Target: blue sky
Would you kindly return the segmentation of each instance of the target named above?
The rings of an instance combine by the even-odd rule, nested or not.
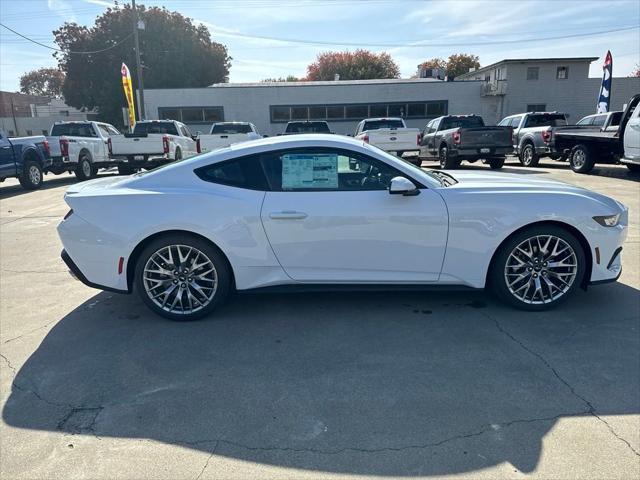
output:
[[[600,76],[602,60],[607,50],[611,49],[614,59],[614,76],[627,76],[640,61],[640,32],[638,28],[619,32],[551,40],[538,40],[543,38],[598,32],[640,25],[640,1],[636,0],[432,0],[182,0],[138,1],[147,5],[164,5],[209,26],[215,40],[227,45],[233,58],[230,78],[231,82],[247,82],[291,74],[304,77],[307,66],[320,51],[354,49],[359,45],[374,51],[388,51],[400,66],[402,77],[412,76],[421,60],[461,52],[478,54],[483,66],[505,58],[580,56],[601,57],[591,68],[591,76]],[[96,16],[115,3],[111,0],[0,0],[0,21],[15,30],[48,45],[54,46],[51,32],[67,20],[92,26]],[[18,90],[20,74],[39,67],[57,65],[50,51],[19,38],[0,27],[0,90]],[[310,45],[254,37],[267,37],[302,40],[310,42],[344,42],[350,46]],[[370,46],[372,44],[394,45],[390,47]],[[505,42],[487,46],[487,42]],[[530,39],[522,43],[512,43],[523,39]]]

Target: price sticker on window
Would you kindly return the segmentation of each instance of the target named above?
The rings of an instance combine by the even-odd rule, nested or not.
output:
[[[335,154],[287,154],[282,156],[282,188],[286,190],[291,189],[325,189],[338,188],[338,156]]]

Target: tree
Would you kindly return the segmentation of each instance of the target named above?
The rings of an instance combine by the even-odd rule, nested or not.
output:
[[[636,64],[635,69],[629,76],[632,77],[636,77],[640,78],[640,64]]]
[[[339,74],[341,80],[355,80],[372,79],[399,78],[400,73],[398,65],[394,62],[390,55],[386,53],[377,54],[366,50],[359,49],[354,52],[325,52],[318,55],[315,62],[311,64],[307,67],[307,80],[311,81],[330,80],[334,80],[336,74]]]
[[[470,68],[480,68],[479,56],[461,53],[449,56],[447,60],[440,58],[433,58],[424,62],[418,66],[418,71],[421,68],[439,68],[444,72],[446,76],[452,79],[464,73],[468,72]]]
[[[20,77],[20,91],[25,94],[36,95],[58,98],[62,97],[62,90],[65,77],[64,72],[56,68],[39,68],[41,69],[31,71],[24,74]]]
[[[132,35],[133,11],[129,4],[117,9],[109,9],[96,20],[94,26],[89,28],[72,23],[66,23],[54,33],[56,42],[63,52],[55,54],[61,68],[66,74],[63,93],[68,104],[78,108],[97,108],[102,120],[122,125],[122,108],[126,103],[121,84],[120,68],[124,61],[130,68],[135,90],[137,77]],[[230,62],[226,46],[212,41],[209,30],[202,24],[197,25],[179,13],[156,7],[148,8],[138,5],[138,16],[144,23],[144,29],[140,31],[140,48],[145,88],[173,88],[204,87],[215,83],[228,81]],[[91,54],[80,54],[72,52],[99,52]]]
[[[284,82],[296,82],[305,81],[305,79],[303,78],[299,78],[293,75],[289,75],[286,77],[270,78],[266,78],[260,81],[263,83]]]

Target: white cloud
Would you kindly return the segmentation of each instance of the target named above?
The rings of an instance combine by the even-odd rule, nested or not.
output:
[[[47,5],[50,10],[55,13],[62,18],[68,21],[72,22],[76,22],[77,20],[74,9],[68,1],[64,0],[47,0]]]

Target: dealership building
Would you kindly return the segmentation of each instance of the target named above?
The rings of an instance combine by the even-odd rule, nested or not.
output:
[[[402,116],[408,126],[422,128],[428,120],[444,114],[477,114],[482,116],[487,124],[495,124],[505,116],[525,111],[557,111],[566,113],[572,123],[583,116],[594,113],[600,86],[601,79],[588,77],[590,64],[598,57],[575,57],[570,58],[506,59],[459,76],[455,81],[442,81],[434,71],[422,72],[430,78],[351,81],[232,83],[217,84],[202,88],[145,90],[145,110],[148,119],[175,119],[184,122],[194,131],[206,132],[212,123],[222,121],[248,121],[254,123],[260,133],[270,135],[282,133],[288,120],[326,120],[334,133],[353,134],[357,123],[365,117]],[[620,110],[632,95],[640,93],[640,78],[614,78],[612,87],[611,110]]]

